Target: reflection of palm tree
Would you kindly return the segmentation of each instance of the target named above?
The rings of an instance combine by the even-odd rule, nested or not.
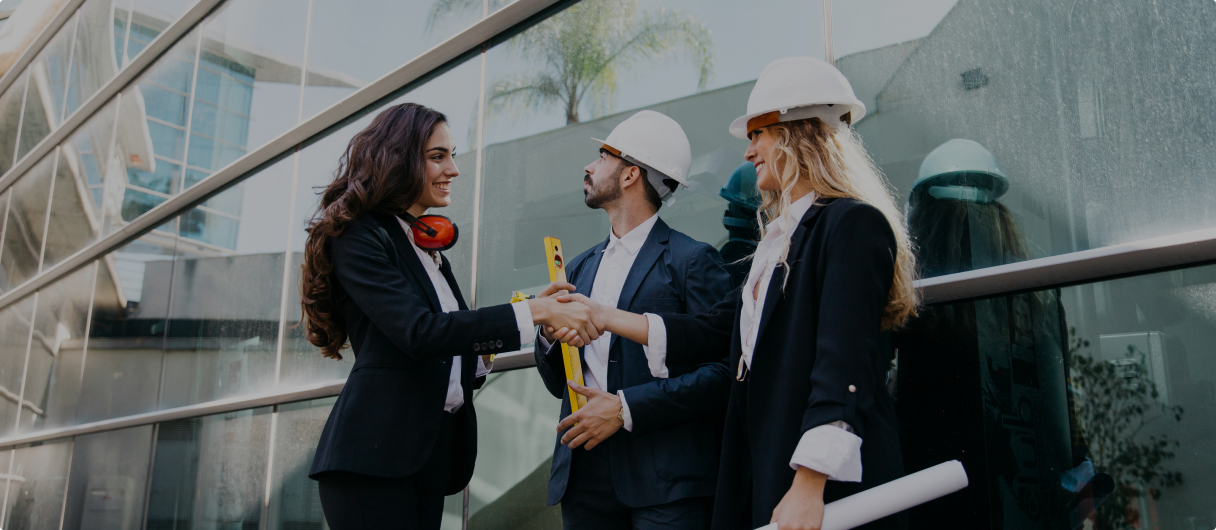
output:
[[[517,113],[558,105],[564,107],[568,124],[579,122],[579,105],[589,98],[592,116],[597,117],[611,112],[621,75],[647,62],[673,56],[680,52],[699,67],[698,89],[704,89],[712,74],[714,67],[712,34],[706,25],[687,13],[663,9],[656,12],[644,11],[637,20],[638,0],[584,0],[511,39],[506,45],[526,58],[542,61],[545,66],[538,72],[507,75],[495,81],[489,89],[487,103],[491,112]],[[430,15],[432,23],[445,14],[482,6],[482,0],[437,0]],[[491,2],[497,6],[502,0]]]
[[[1180,443],[1165,434],[1142,436],[1146,427],[1157,420],[1168,418],[1180,423],[1183,413],[1183,407],[1163,404],[1155,384],[1145,373],[1144,354],[1129,344],[1127,357],[1118,363],[1096,359],[1079,353],[1089,345],[1088,341],[1076,337],[1073,328],[1070,349],[1070,380],[1075,399],[1075,408],[1095,470],[1109,474],[1117,485],[1110,499],[1097,508],[1097,529],[1128,529],[1140,526],[1133,524],[1138,515],[1130,508],[1144,490],[1154,499],[1160,498],[1163,488],[1181,485],[1184,479],[1181,472],[1168,470],[1165,465],[1173,459]]]

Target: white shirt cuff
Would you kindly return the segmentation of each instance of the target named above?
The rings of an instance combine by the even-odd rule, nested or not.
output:
[[[510,304],[515,314],[517,324],[520,334],[520,346],[533,342],[536,331],[530,307],[527,301],[521,301]]]
[[[633,424],[628,404],[622,390],[618,390],[618,395],[621,401],[622,411],[621,417],[622,417],[624,424],[624,429],[631,432],[633,427]]]
[[[644,354],[647,359],[649,368],[652,376],[658,378],[669,378],[669,372],[665,363],[667,352],[667,338],[665,326],[662,318],[656,314],[646,313],[644,315],[648,321],[648,345],[643,346]]]
[[[484,359],[481,355],[477,355],[477,362],[475,374],[475,377],[480,377],[484,376],[488,374],[492,371],[493,363],[492,361],[488,366],[484,363]]]
[[[862,443],[862,439],[850,432],[851,428],[841,420],[831,424],[821,425],[804,433],[790,461],[791,468],[805,467],[827,475],[830,480],[846,482],[860,482],[862,478],[862,467],[860,450]]]

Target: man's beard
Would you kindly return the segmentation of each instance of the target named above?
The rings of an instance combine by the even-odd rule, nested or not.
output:
[[[614,176],[607,179],[599,185],[595,184],[594,180],[591,180],[591,188],[588,192],[585,187],[585,204],[589,207],[595,209],[599,209],[623,196],[623,190],[618,179]],[[585,177],[586,181],[591,177]]]

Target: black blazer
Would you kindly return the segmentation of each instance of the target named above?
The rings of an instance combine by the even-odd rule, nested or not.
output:
[[[637,507],[663,504],[684,498],[712,496],[716,484],[722,420],[731,379],[723,351],[721,358],[703,363],[668,364],[669,378],[653,378],[642,345],[614,334],[610,344],[606,391],[614,393],[623,388],[633,423],[632,432],[622,429],[603,443],[611,453],[613,485],[619,500],[627,506]],[[638,253],[622,287],[617,308],[638,313],[704,313],[728,294],[731,280],[716,249],[673,230],[659,218]],[[561,419],[571,414],[560,344],[554,344],[549,351],[536,350],[537,369],[551,394],[562,400]],[[608,243],[607,239],[568,262],[568,278],[582,294],[590,296],[603,253]],[[560,443],[561,433],[557,434],[548,492],[548,505],[555,505],[562,500],[570,477],[571,449]]]
[[[788,258],[788,281],[782,291],[787,269],[779,267],[773,275],[763,309],[750,373],[746,381],[733,383],[727,414],[713,521],[714,530],[756,528],[769,523],[773,511],[791,485],[795,472],[788,464],[803,433],[815,427],[843,419],[862,439],[862,483],[828,482],[824,494],[826,503],[900,477],[903,473],[893,402],[884,385],[890,362],[890,350],[882,348],[881,318],[893,280],[896,242],[887,220],[877,209],[853,199],[820,200],[806,212],[792,236]],[[705,316],[663,315],[668,337],[668,362],[690,362],[716,357],[729,348],[732,376],[741,360],[739,313],[742,288]],[[902,528],[902,518],[893,516],[862,528]]]
[[[472,476],[477,446],[476,417],[471,393],[481,382],[474,380],[477,354],[519,350],[520,337],[513,310],[507,304],[469,311],[445,257],[440,267],[462,310],[443,314],[436,292],[412,245],[393,216],[368,215],[361,218],[331,242],[335,299],[346,325],[355,358],[354,367],[326,422],[309,475],[314,478],[325,471],[342,471],[384,477],[406,477],[419,471],[430,457],[442,418],[453,356],[461,356],[464,403],[455,415],[456,439],[451,477],[444,494],[460,492]]]

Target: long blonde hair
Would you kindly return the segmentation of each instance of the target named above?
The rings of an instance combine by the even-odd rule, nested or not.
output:
[[[888,183],[863,146],[860,137],[850,129],[831,127],[816,117],[806,120],[778,123],[768,127],[775,139],[769,167],[781,185],[781,191],[761,191],[763,201],[757,213],[763,233],[768,232],[763,219],[773,220],[788,217],[792,190],[800,179],[806,179],[817,198],[852,198],[873,206],[885,216],[895,236],[897,247],[894,278],[882,317],[882,329],[895,329],[903,326],[909,318],[916,316],[920,302],[914,283],[916,276],[916,261],[906,225]],[[788,234],[780,262],[787,267]],[[798,220],[786,219],[785,226],[793,226]]]

